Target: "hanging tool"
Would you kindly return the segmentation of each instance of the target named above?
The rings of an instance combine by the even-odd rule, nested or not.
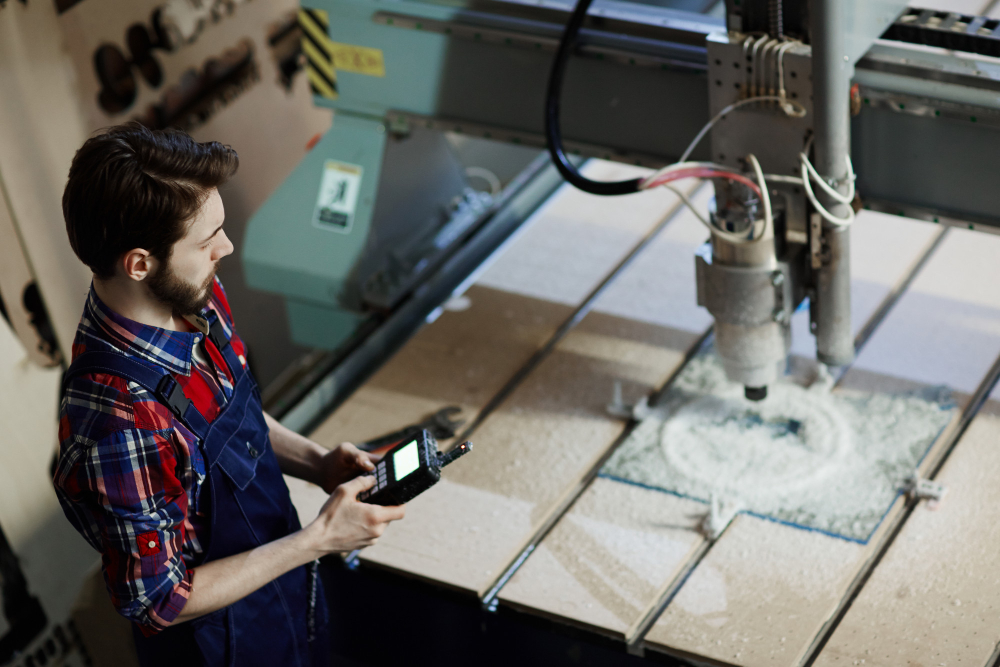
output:
[[[458,428],[465,423],[465,420],[454,420],[450,417],[461,412],[462,408],[458,406],[447,406],[427,417],[422,421],[363,443],[357,443],[358,447],[365,451],[371,452],[389,445],[394,445],[407,439],[414,437],[424,430],[428,431],[435,439],[446,439],[454,437]]]

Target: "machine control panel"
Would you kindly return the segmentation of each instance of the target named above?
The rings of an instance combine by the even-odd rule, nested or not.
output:
[[[472,442],[466,441],[445,453],[438,452],[436,440],[427,430],[422,430],[416,437],[408,439],[389,450],[376,466],[374,474],[376,482],[374,486],[358,495],[358,500],[384,506],[404,504],[429,488],[439,481],[441,468],[468,452],[472,450]]]

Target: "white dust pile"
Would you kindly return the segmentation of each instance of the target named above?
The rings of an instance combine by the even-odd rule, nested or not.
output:
[[[829,384],[820,382],[807,389],[787,379],[771,385],[767,399],[756,403],[743,398],[743,387],[728,381],[716,354],[709,352],[696,356],[686,366],[653,412],[637,426],[600,472],[604,475],[707,501],[713,495],[737,503],[749,512],[866,542],[912,472],[953,415],[955,407],[946,388],[935,387],[904,394],[831,393]]]

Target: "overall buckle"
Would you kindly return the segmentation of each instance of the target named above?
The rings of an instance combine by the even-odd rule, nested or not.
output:
[[[183,420],[184,415],[191,402],[184,394],[181,387],[172,376],[168,374],[161,381],[157,391],[167,406],[176,417]],[[169,382],[169,389],[166,387]]]
[[[221,317],[217,314],[216,317],[209,325],[208,337],[218,350],[221,352],[230,341],[225,334],[225,330],[221,322]]]

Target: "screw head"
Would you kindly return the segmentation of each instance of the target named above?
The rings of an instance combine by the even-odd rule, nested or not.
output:
[[[773,320],[776,322],[784,322],[786,318],[786,311],[783,309],[779,309],[773,313]]]
[[[785,280],[785,277],[783,273],[777,270],[772,276],[771,281],[773,286],[778,287],[784,284]]]

